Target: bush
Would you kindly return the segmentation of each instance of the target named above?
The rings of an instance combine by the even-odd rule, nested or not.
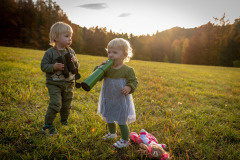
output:
[[[240,69],[240,60],[235,60],[237,61],[233,61],[233,67],[239,67]]]

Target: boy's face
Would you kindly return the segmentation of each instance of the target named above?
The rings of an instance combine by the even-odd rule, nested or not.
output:
[[[54,40],[56,41],[56,45],[58,45],[60,47],[64,48],[65,47],[69,47],[72,43],[72,33],[68,32],[66,32],[61,34]]]

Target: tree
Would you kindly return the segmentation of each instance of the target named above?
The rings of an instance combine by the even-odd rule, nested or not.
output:
[[[20,38],[19,31],[20,29],[18,24],[19,24],[21,20],[19,16],[17,11],[18,9],[18,7],[15,1],[13,0],[1,0],[0,3],[0,36],[1,34],[0,43],[2,45],[10,45],[15,46],[16,43],[19,43],[19,36]]]
[[[173,52],[172,56],[173,54],[172,61],[174,63],[181,63],[182,46],[183,44],[182,45],[183,41],[181,40],[178,39],[174,40],[171,47],[172,49],[172,54]]]
[[[74,34],[73,35],[73,42],[72,46],[77,53],[87,54],[101,56],[105,56],[105,49],[109,41],[117,37],[123,38],[129,40],[132,46],[134,55],[134,59],[157,61],[167,61],[173,63],[185,63],[192,64],[213,65],[232,66],[240,61],[240,20],[236,19],[234,24],[229,24],[229,20],[225,20],[225,12],[221,18],[214,18],[216,23],[208,23],[196,28],[188,29],[177,27],[167,30],[161,32],[157,31],[156,34],[148,35],[135,36],[132,34],[128,35],[127,33],[115,33],[111,31],[107,32],[107,28],[102,28],[97,26],[91,28],[81,27],[71,22],[67,16],[57,3],[52,0],[37,0],[34,4],[32,0],[1,0],[0,3],[0,35],[1,33],[0,45],[1,45],[41,49],[45,50],[49,48],[49,35],[50,27],[56,22],[61,21],[67,23],[72,26]]]
[[[228,33],[225,37],[224,43],[223,44],[223,48],[220,53],[220,64],[224,66],[233,66],[234,61],[240,61],[240,18],[238,19],[236,19],[234,23],[230,28]]]

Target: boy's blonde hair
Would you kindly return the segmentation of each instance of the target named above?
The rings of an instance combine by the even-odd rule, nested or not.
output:
[[[53,46],[55,45],[55,40],[60,34],[65,33],[73,33],[72,27],[69,25],[63,22],[56,22],[56,23],[52,25],[50,31],[49,35],[50,45]]]
[[[109,48],[116,48],[120,49],[124,51],[124,54],[126,54],[126,59],[125,57],[124,62],[129,62],[130,58],[133,56],[132,49],[130,43],[126,40],[122,38],[116,38],[112,40],[108,43],[106,50],[107,52]]]

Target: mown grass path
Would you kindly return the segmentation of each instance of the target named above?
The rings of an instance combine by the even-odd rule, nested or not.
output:
[[[133,95],[136,109],[137,121],[129,125],[130,130],[138,133],[142,128],[153,134],[157,138],[160,143],[166,143],[168,146],[168,151],[175,160],[189,159],[239,159],[240,151],[240,68],[234,68],[174,64],[131,60],[128,64],[134,68],[139,81],[139,87]],[[89,93],[81,89],[75,89],[73,104],[68,126],[64,127],[60,125],[58,116],[54,123],[59,135],[51,137],[42,134],[40,130],[44,122],[44,117],[47,107],[49,98],[47,90],[45,86],[45,75],[40,69],[40,64],[44,51],[25,49],[6,47],[0,47],[0,83],[1,87],[0,102],[0,153],[1,159],[147,159],[147,157],[139,155],[137,151],[140,148],[134,144],[130,145],[127,149],[120,150],[116,150],[112,147],[113,141],[106,142],[101,139],[103,135],[107,133],[105,124],[96,113],[98,100],[102,82],[99,82]],[[93,68],[107,58],[82,55],[76,55],[81,63],[80,72],[82,76],[81,81],[88,77],[92,72]]]

